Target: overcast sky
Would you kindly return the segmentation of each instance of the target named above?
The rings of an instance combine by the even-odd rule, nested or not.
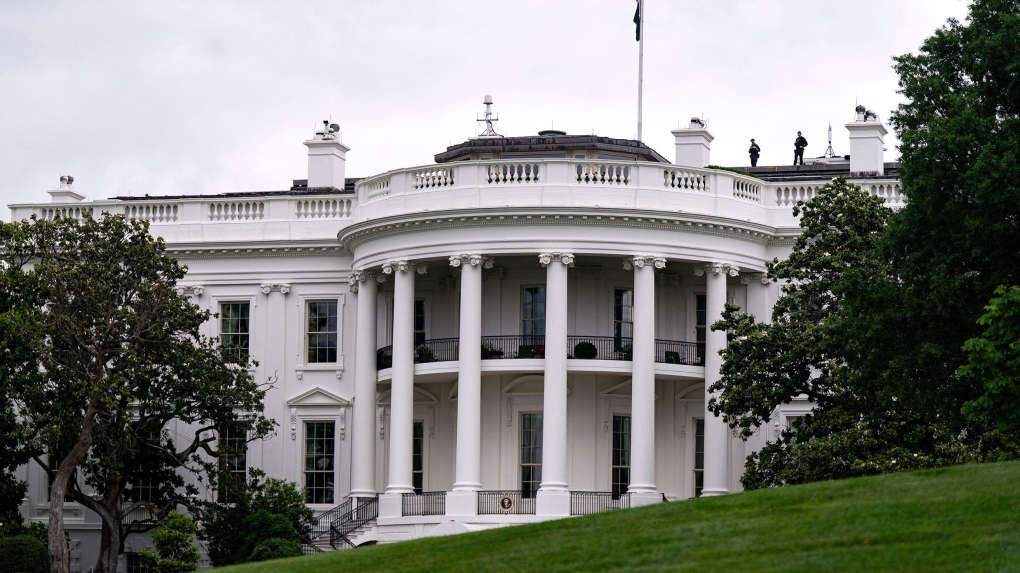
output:
[[[2,0],[0,14],[0,219],[9,220],[8,204],[49,201],[45,191],[56,186],[61,173],[75,176],[75,187],[91,199],[132,194],[168,195],[285,189],[307,173],[304,141],[323,118],[339,124],[348,147],[347,176],[367,176],[395,168],[431,163],[434,154],[475,134],[484,94],[493,94],[501,134],[524,135],[554,126],[569,133],[635,138],[638,46],[634,39],[634,0],[448,0],[141,2],[135,0],[80,2]],[[788,164],[797,129],[809,139],[808,157],[825,152],[827,125],[833,124],[835,153],[848,153],[847,123],[858,100],[885,120],[900,100],[891,56],[913,51],[950,17],[966,17],[965,0],[646,0],[644,141],[670,160],[674,155],[671,131],[695,115],[705,117],[714,136],[712,163],[747,166],[748,139],[755,136],[763,150],[760,165]],[[898,157],[893,136],[887,136],[887,161]]]

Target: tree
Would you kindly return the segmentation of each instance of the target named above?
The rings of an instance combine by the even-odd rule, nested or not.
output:
[[[986,308],[986,312],[977,322],[986,328],[981,336],[970,339],[964,344],[964,351],[968,353],[968,363],[961,367],[959,373],[964,379],[974,379],[982,384],[984,393],[977,398],[964,404],[964,412],[973,419],[985,417],[997,420],[999,430],[1007,431],[1016,430],[1020,425],[1020,287],[1000,286]]]
[[[140,552],[142,569],[148,573],[188,573],[197,569],[199,557],[198,549],[192,544],[196,527],[190,517],[176,512],[171,512],[161,519],[157,528],[152,531],[152,538],[157,552],[145,551]]]
[[[37,461],[51,473],[49,548],[53,572],[67,572],[68,562],[62,515],[64,498],[76,501],[100,515],[102,523],[102,548],[96,571],[113,572],[126,534],[152,528],[155,520],[125,519],[143,507],[157,519],[181,503],[193,505],[197,488],[186,484],[180,470],[206,475],[215,482],[218,428],[229,426],[245,430],[249,439],[259,439],[269,434],[274,423],[262,416],[265,387],[252,381],[246,363],[228,364],[217,341],[202,336],[198,328],[211,317],[174,289],[187,270],[166,254],[164,242],[149,235],[147,223],[105,214],[98,219],[34,221],[5,224],[0,232],[4,274],[31,278],[16,308],[32,307],[24,320],[31,331],[40,333],[20,358],[25,377],[15,391],[18,415],[35,453]],[[147,479],[159,484],[148,499],[126,500],[128,490]],[[166,427],[172,421],[191,437],[172,439]]]
[[[296,544],[300,552],[301,538],[309,534],[314,514],[305,504],[305,497],[296,484],[278,479],[266,479],[264,473],[253,469],[247,482],[235,482],[229,492],[228,503],[220,502],[205,504],[202,512],[200,538],[208,542],[209,557],[216,567],[252,561],[269,555],[283,557]]]

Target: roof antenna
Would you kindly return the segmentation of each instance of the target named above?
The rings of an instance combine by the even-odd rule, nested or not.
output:
[[[498,120],[498,116],[494,118],[491,109],[493,102],[492,95],[486,94],[483,101],[485,108],[484,119],[478,119],[476,115],[476,122],[485,124],[485,129],[478,137],[503,137],[494,130],[494,125]]]
[[[824,153],[824,157],[831,158],[835,156],[835,154],[831,144],[832,142],[832,127],[830,122],[828,129],[828,146]]]

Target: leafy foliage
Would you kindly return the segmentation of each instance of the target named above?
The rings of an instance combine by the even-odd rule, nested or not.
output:
[[[181,504],[194,506],[197,488],[185,485],[184,471],[216,480],[217,429],[228,425],[246,432],[249,439],[260,439],[270,432],[274,423],[262,416],[265,388],[251,379],[245,365],[226,365],[218,341],[201,336],[198,328],[211,317],[175,290],[186,270],[167,254],[164,242],[149,235],[147,223],[105,213],[99,218],[36,220],[0,225],[0,276],[18,287],[5,303],[4,318],[30,335],[2,371],[20,416],[23,447],[52,475],[49,544],[55,570],[66,571],[68,565],[62,518],[63,500],[68,497],[100,515],[103,526],[98,572],[114,571],[127,534],[152,528],[152,522],[127,519],[142,508],[159,518]],[[173,419],[193,435],[173,438],[166,429]],[[142,496],[132,494],[132,486],[148,482],[157,486]]]
[[[297,541],[290,539],[274,538],[270,538],[259,543],[254,549],[251,554],[250,561],[255,562],[290,557],[294,557],[302,555],[302,551],[301,544]]]
[[[28,535],[22,535],[13,537],[0,537],[0,572],[41,573],[48,573],[50,569],[49,558],[45,544],[35,537]]]
[[[304,495],[296,484],[274,478],[265,479],[264,473],[258,470],[252,470],[246,483],[233,483],[229,492],[229,503],[210,503],[203,508],[201,538],[208,542],[209,555],[215,567],[257,560],[254,555],[256,548],[269,540],[276,539],[297,544],[300,553],[301,537],[308,534],[313,523],[314,512],[305,505]],[[268,554],[269,545],[260,554]]]
[[[960,368],[959,374],[966,379],[972,379],[983,384],[984,394],[964,405],[964,412],[972,418],[988,417],[997,421],[1000,430],[1014,430],[1020,427],[1020,287],[1000,286],[986,308],[986,312],[977,322],[986,328],[981,336],[967,340],[963,350],[968,353],[968,363]]]
[[[157,552],[145,551],[140,552],[142,567],[147,573],[188,573],[197,569],[199,557],[198,549],[193,545],[194,534],[196,530],[195,524],[190,517],[177,512],[171,512],[160,521],[158,527],[152,531],[152,538]]]

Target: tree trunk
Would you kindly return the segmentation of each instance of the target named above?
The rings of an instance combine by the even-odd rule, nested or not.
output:
[[[107,515],[102,515],[103,526],[102,533],[101,550],[94,569],[94,573],[116,573],[121,544],[121,529],[115,518],[111,521]]]
[[[92,444],[93,438],[93,432],[97,410],[94,405],[90,404],[86,411],[78,441],[59,465],[51,487],[49,506],[48,547],[50,555],[52,573],[69,573],[69,555],[63,520],[63,507],[69,481],[75,470],[84,458]]]

